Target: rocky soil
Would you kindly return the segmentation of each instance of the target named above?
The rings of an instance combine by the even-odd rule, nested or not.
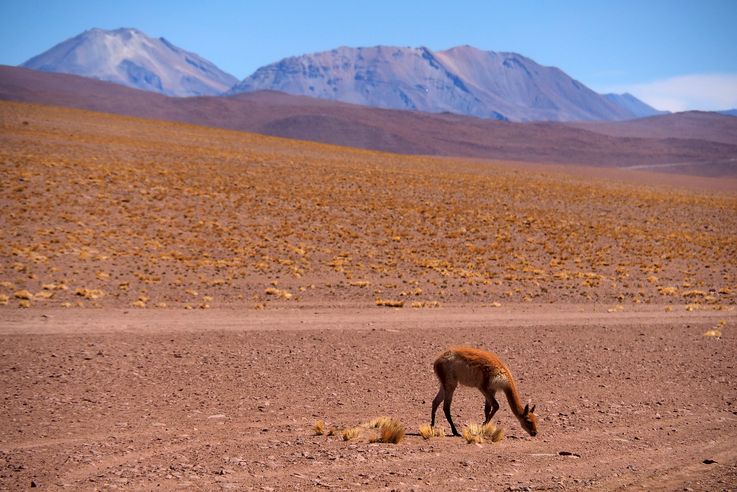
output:
[[[220,309],[191,312],[167,310],[15,310],[0,326],[1,419],[0,430],[0,489],[17,490],[35,486],[52,490],[221,490],[359,489],[388,490],[614,490],[629,487],[650,490],[733,490],[737,485],[737,381],[735,313],[646,310],[609,313],[591,306],[565,307],[523,306],[498,309],[461,306],[436,310],[303,308],[260,312]],[[501,354],[516,376],[523,399],[536,403],[541,432],[533,439],[520,428],[504,400],[494,421],[506,431],[506,439],[496,444],[468,444],[461,438],[421,439],[417,428],[429,421],[430,405],[437,388],[431,365],[440,350],[457,343],[483,347]],[[312,424],[323,419],[328,428],[353,426],[385,414],[403,422],[408,435],[397,445],[313,435]],[[481,422],[483,401],[476,389],[460,388],[452,406],[457,425]],[[721,338],[703,335],[723,320],[727,322]],[[450,433],[439,411],[439,423]]]

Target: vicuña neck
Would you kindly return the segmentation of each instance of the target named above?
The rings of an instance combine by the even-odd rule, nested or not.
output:
[[[524,408],[521,403],[519,395],[516,386],[515,382],[512,380],[508,386],[504,390],[508,400],[510,407],[515,415],[515,416],[520,417],[524,414]]]

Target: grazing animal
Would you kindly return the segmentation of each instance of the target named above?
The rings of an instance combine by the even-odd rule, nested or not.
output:
[[[509,369],[495,354],[481,350],[467,347],[457,347],[448,350],[440,355],[434,363],[434,371],[440,383],[440,388],[432,404],[431,425],[435,426],[435,414],[440,403],[444,402],[443,409],[454,436],[460,436],[452,420],[451,413],[451,404],[454,391],[459,383],[465,386],[476,387],[484,394],[486,400],[484,409],[485,419],[485,424],[491,420],[499,408],[499,404],[495,398],[495,393],[499,390],[504,391],[512,411],[519,421],[523,429],[533,436],[537,435],[537,420],[534,414],[535,406],[529,409],[529,404],[523,407],[513,378]]]

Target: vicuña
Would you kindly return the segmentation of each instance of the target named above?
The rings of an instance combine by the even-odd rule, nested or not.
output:
[[[509,369],[495,354],[477,349],[465,347],[457,347],[448,350],[439,356],[434,363],[434,370],[440,383],[440,388],[432,404],[431,425],[435,426],[435,414],[440,403],[444,402],[443,409],[454,436],[460,436],[452,420],[451,413],[451,404],[454,391],[459,383],[466,386],[478,388],[486,398],[484,410],[485,418],[484,423],[488,423],[500,407],[495,398],[495,393],[499,390],[504,391],[512,411],[519,421],[523,429],[533,436],[537,435],[537,420],[534,414],[535,406],[529,409],[529,405],[522,406],[516,385]]]

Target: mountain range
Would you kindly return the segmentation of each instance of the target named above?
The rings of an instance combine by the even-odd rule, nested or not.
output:
[[[221,70],[212,63],[196,54],[183,50],[163,38],[151,38],[137,29],[123,28],[114,30],[91,29],[61,43],[23,63],[23,67],[41,71],[67,73],[113,82],[131,87],[173,96],[193,96],[218,95],[230,89],[237,81],[235,77]]]
[[[490,119],[525,121],[623,120],[658,113],[638,100],[637,110],[632,109],[632,95],[624,105],[617,99],[598,94],[555,67],[545,67],[519,54],[485,51],[469,46],[460,46],[436,53],[426,48],[406,48],[378,46],[367,48],[342,47],[331,51],[287,58],[281,61],[261,68],[231,89],[229,94],[262,90],[271,90],[376,107],[438,113],[448,112]]]
[[[424,47],[416,48],[381,46],[362,48],[343,47],[329,51],[287,58],[260,68],[240,82],[205,59],[175,46],[163,38],[152,38],[135,29],[125,28],[111,31],[92,29],[59,44],[24,63],[23,67],[44,71],[81,75],[172,96],[233,95],[238,93],[270,90],[375,107],[438,113],[446,112],[489,119],[517,121],[617,121],[658,114],[656,110],[630,95],[600,95],[555,67],[545,67],[519,54],[485,51],[469,46],[461,46],[436,52]]]

